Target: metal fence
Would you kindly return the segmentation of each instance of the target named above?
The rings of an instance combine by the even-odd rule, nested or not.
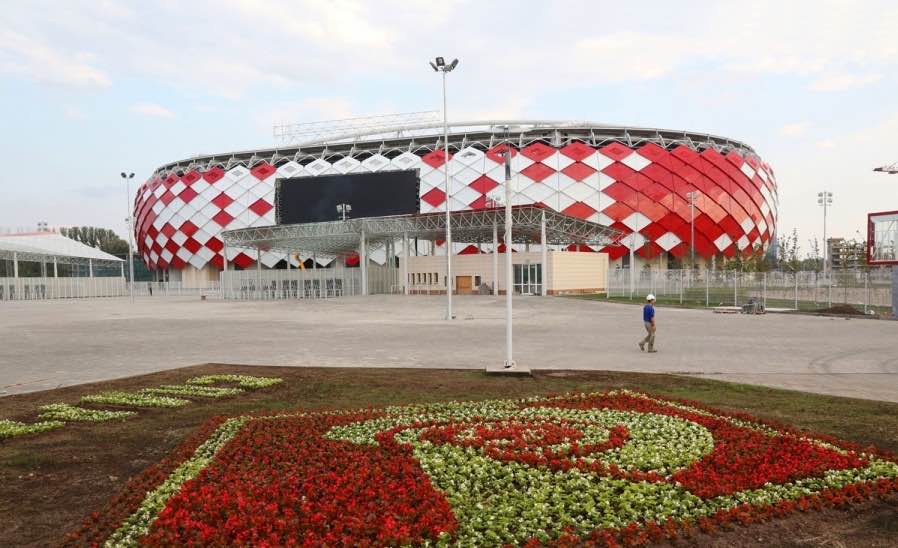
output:
[[[128,284],[123,277],[7,277],[0,279],[0,301],[42,300],[126,297],[130,295]],[[182,282],[134,282],[134,296],[163,296],[220,295],[219,282],[210,281],[201,287],[185,287]]]
[[[816,310],[842,304],[850,305],[866,312],[888,310],[892,304],[892,290],[891,273],[888,269],[837,271],[825,277],[818,272],[750,272],[698,270],[672,270],[644,269],[637,271],[632,279],[628,268],[609,270],[608,299],[643,299],[649,293],[655,294],[659,303],[710,307],[731,306],[743,306],[751,300],[762,303],[769,309]]]
[[[322,299],[362,294],[361,269],[338,266],[329,268],[280,270],[256,270],[230,271],[221,273],[221,295],[226,299],[253,300],[316,299]],[[384,265],[370,265],[367,270],[369,294],[395,293],[401,291],[398,269]]]

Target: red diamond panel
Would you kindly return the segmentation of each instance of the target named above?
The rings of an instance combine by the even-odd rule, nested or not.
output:
[[[171,191],[166,191],[159,199],[164,205],[168,205],[174,200],[175,196]]]
[[[567,145],[560,150],[561,154],[562,154],[578,162],[579,162],[595,153],[596,149],[580,141],[576,141]]]
[[[167,223],[162,227],[161,232],[168,238],[170,238],[175,234],[176,230],[171,224]]]
[[[243,269],[247,269],[255,263],[254,259],[242,252],[233,258],[231,262]]]
[[[615,142],[600,148],[599,151],[606,156],[616,161],[620,161],[630,155],[633,151],[632,149],[620,143]]]
[[[191,187],[187,187],[177,196],[186,203],[188,203],[195,198],[197,194]]]
[[[437,168],[441,166],[445,163],[445,156],[444,151],[441,149],[432,151],[422,157],[422,161],[432,167]],[[451,153],[450,153],[449,159],[453,158]]]
[[[217,238],[212,237],[208,240],[205,245],[206,247],[215,252],[218,253],[222,250],[224,246],[222,241]]]
[[[577,181],[581,181],[596,172],[595,169],[581,162],[575,162],[561,170],[565,175]]]
[[[274,206],[262,199],[259,199],[249,206],[249,209],[258,215],[261,216],[273,209]]]
[[[194,169],[185,174],[181,177],[181,181],[188,186],[192,185],[192,184],[201,179],[201,175],[197,172]]]
[[[192,238],[188,238],[183,244],[183,247],[192,253],[195,253],[201,249],[202,245]]]
[[[202,174],[203,178],[207,183],[212,184],[216,182],[221,179],[224,175],[224,170],[219,167],[213,167]]]
[[[218,224],[222,227],[226,227],[234,218],[229,214],[223,210],[212,217],[212,220]]]
[[[609,254],[609,260],[613,261],[621,258],[629,253],[629,249],[622,245],[615,246],[607,246],[600,251]]]
[[[179,229],[182,232],[189,237],[196,233],[198,229],[195,224],[188,220],[183,223]]]
[[[457,254],[462,255],[468,255],[479,254],[480,250],[474,245],[468,245]]]
[[[445,193],[438,188],[433,188],[422,196],[420,198],[432,206],[437,206],[441,204],[445,201]]]
[[[485,194],[497,187],[498,183],[486,175],[482,175],[467,186],[472,188],[478,192]]]
[[[510,148],[511,156],[514,157],[518,152],[513,146],[509,146],[503,143],[490,148],[486,153],[486,156],[493,161],[500,164],[504,163],[504,156],[506,148]]]
[[[223,192],[216,197],[210,202],[215,205],[221,209],[223,209],[229,205],[234,201],[231,197]]]
[[[541,163],[534,163],[519,172],[523,175],[536,182],[540,182],[551,175],[555,173],[555,170]]]
[[[604,168],[601,172],[618,181],[619,181],[636,172],[630,168],[623,164],[616,162]]]
[[[582,202],[576,202],[563,210],[564,214],[582,219],[586,219],[594,214],[596,210],[590,206]]]
[[[254,177],[260,180],[264,180],[276,172],[276,168],[270,164],[263,162],[250,169],[250,172]]]
[[[557,149],[540,142],[535,142],[521,150],[521,153],[535,162],[541,162],[555,153]]]

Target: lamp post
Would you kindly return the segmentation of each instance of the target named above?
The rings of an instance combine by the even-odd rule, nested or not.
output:
[[[129,277],[129,292],[130,300],[133,304],[134,298],[133,288],[134,280],[133,249],[133,236],[131,212],[130,187],[130,181],[134,176],[133,172],[129,173],[121,172],[121,177],[126,181],[126,192],[127,210],[126,222],[128,234],[128,243]]]
[[[822,191],[817,194],[818,198],[817,201],[819,206],[823,207],[823,240],[824,246],[823,269],[823,273],[825,280],[827,275],[828,246],[827,237],[827,215],[828,207],[833,204],[832,200],[833,194],[828,191]]]
[[[452,305],[452,292],[453,288],[451,266],[452,245],[450,215],[449,161],[448,124],[446,90],[446,75],[457,67],[459,61],[455,59],[447,65],[443,57],[436,57],[430,64],[434,71],[442,73],[444,138],[444,164],[445,180],[446,238],[446,272],[447,306],[446,320],[453,320]]]
[[[505,255],[506,283],[506,358],[504,364],[505,369],[514,368],[516,364],[513,358],[513,336],[512,326],[513,316],[512,312],[513,300],[513,276],[512,243],[513,239],[512,230],[512,191],[511,148],[507,138],[508,129],[506,126],[506,138],[504,155],[505,177],[505,232],[504,237],[506,249]]]

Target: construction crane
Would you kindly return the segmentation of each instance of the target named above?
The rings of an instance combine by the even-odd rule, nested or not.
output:
[[[881,172],[889,174],[898,174],[898,161],[892,164],[874,168],[873,172]]]

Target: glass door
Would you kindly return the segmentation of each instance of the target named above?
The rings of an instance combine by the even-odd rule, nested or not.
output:
[[[515,293],[523,295],[540,295],[542,287],[541,264],[526,264],[514,264],[514,289]]]

